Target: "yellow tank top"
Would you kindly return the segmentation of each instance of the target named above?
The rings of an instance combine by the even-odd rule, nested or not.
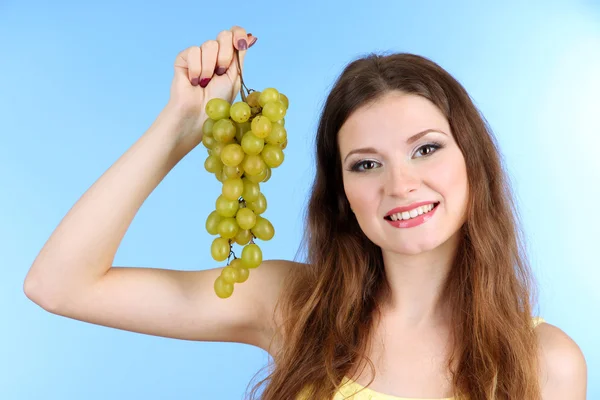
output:
[[[365,387],[346,377],[342,381],[340,387],[334,396],[332,400],[455,400],[455,397],[436,399],[410,398],[393,396],[380,393]],[[533,324],[534,327],[545,321],[542,317],[533,317]],[[296,400],[308,400],[307,396],[301,394]]]

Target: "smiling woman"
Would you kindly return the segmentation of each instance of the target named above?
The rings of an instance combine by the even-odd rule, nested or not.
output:
[[[206,104],[217,97],[231,102],[240,88],[240,74],[246,52],[256,38],[237,25],[201,45],[185,49],[175,59],[171,98],[152,126],[72,207],[37,256],[27,276],[24,289],[28,297],[48,311],[74,319],[130,331],[187,340],[249,343],[272,354],[274,371],[255,387],[251,396],[266,382],[261,400],[379,399],[383,400],[420,399],[520,400],[585,399],[587,366],[579,348],[565,333],[532,314],[536,294],[511,192],[495,139],[463,87],[441,67],[427,59],[413,54],[372,55],[355,60],[345,68],[328,97],[321,116],[316,139],[317,169],[308,207],[305,264],[281,260],[264,260],[245,284],[226,300],[214,296],[214,281],[223,268],[189,271],[111,266],[120,243],[142,203],[172,168],[203,140]],[[240,63],[232,63],[235,50]]]

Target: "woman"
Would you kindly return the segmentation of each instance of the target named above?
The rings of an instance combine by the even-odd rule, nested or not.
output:
[[[221,270],[180,271],[112,266],[116,251],[137,210],[170,170],[201,142],[206,103],[215,96],[233,101],[241,86],[234,54],[238,49],[242,67],[247,50],[257,39],[238,26],[199,46],[186,49],[177,56],[169,101],[152,126],[80,199],[61,222],[35,260],[24,283],[27,296],[48,311],[71,318],[130,331],[188,340],[240,342],[257,346],[273,355],[276,367],[264,386],[263,399],[340,399],[358,392],[354,399],[448,398],[495,399],[585,399],[586,362],[577,345],[561,330],[532,315],[534,288],[516,222],[516,214],[494,139],[464,89],[449,74],[427,59],[407,54],[362,58],[348,65],[326,100],[317,135],[317,174],[308,208],[307,263],[278,260],[264,261],[249,281],[236,287],[235,295],[225,301],[214,296],[213,283]]]

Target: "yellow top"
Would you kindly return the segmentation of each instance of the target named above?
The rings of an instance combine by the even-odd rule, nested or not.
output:
[[[335,394],[332,400],[455,400],[454,397],[438,399],[430,399],[398,397],[377,392],[371,389],[365,387],[350,379],[345,376],[338,390]],[[542,317],[533,317],[533,324],[534,327],[545,321]],[[300,395],[296,400],[308,400],[306,396]]]

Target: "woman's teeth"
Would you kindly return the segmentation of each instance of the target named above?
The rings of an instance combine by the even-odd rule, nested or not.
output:
[[[418,207],[410,211],[399,213],[393,214],[387,217],[393,221],[402,220],[408,220],[429,212],[434,208],[436,204],[429,204],[429,205]]]

